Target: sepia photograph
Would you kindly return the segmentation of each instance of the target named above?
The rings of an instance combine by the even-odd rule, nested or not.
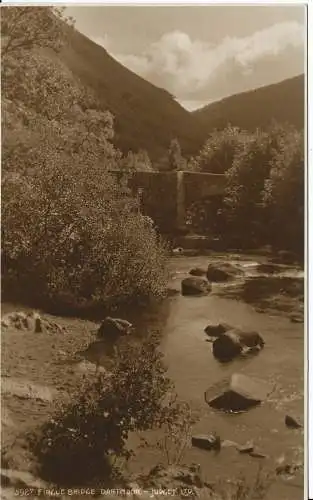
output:
[[[307,292],[306,275],[308,31],[307,4],[295,3],[110,4],[8,3],[1,6],[1,450],[1,498],[109,499],[307,500]]]

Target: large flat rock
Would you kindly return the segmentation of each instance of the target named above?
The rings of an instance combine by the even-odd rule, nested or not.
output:
[[[209,389],[205,392],[205,401],[213,408],[222,410],[228,412],[235,412],[244,411],[265,401],[274,388],[267,382],[241,374],[236,373],[231,376],[230,380],[224,380]]]

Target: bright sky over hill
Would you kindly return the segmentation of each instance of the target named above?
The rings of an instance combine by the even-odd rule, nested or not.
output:
[[[68,8],[68,13],[75,18],[77,29],[102,46],[116,59],[129,69],[158,86],[166,89],[173,94],[180,103],[188,109],[195,109],[223,97],[280,81],[304,72],[305,34],[305,7],[300,5],[294,6],[221,6],[212,6],[139,7],[131,6],[77,6]]]

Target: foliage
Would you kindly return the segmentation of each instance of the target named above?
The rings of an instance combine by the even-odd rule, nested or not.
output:
[[[213,237],[217,237],[221,235],[224,223],[222,210],[223,204],[223,195],[218,196],[212,196],[196,201],[188,208],[186,216],[186,223],[189,227],[191,232],[203,235],[207,234]]]
[[[2,199],[2,218],[4,282],[11,290],[20,285],[26,295],[35,298],[34,293],[45,300],[56,295],[74,279],[76,288],[83,285],[79,281],[86,269],[86,260],[92,260],[90,250],[86,255],[80,254],[85,263],[79,261],[77,247],[86,250],[91,247],[86,241],[87,235],[96,225],[96,216],[104,216],[105,208],[101,207],[100,200],[109,198],[107,169],[119,159],[119,154],[109,141],[113,133],[113,124],[111,115],[92,109],[83,109],[89,102],[82,100],[83,91],[74,81],[69,72],[64,72],[57,63],[49,63],[49,59],[30,53],[23,63],[29,70],[27,82],[20,76],[18,63],[11,74],[16,76],[16,84],[5,88],[4,125]],[[74,258],[75,263],[72,278],[67,270]],[[73,292],[73,286],[68,286],[69,293]],[[79,231],[76,241],[73,234]],[[55,92],[49,94],[53,86]],[[99,188],[103,185],[103,194]],[[38,77],[44,75],[43,81]],[[58,110],[57,116],[53,111]]]
[[[1,46],[2,63],[7,64],[7,59],[12,56],[21,56],[24,51],[28,51],[35,48],[50,48],[57,51],[61,48],[65,40],[66,31],[65,24],[72,27],[75,24],[73,18],[64,15],[65,7],[13,7],[5,6],[1,11],[1,30],[2,48]]]
[[[162,436],[157,442],[157,446],[165,456],[167,465],[179,465],[183,459],[188,445],[190,441],[192,428],[197,420],[188,403],[177,401],[177,394],[170,394],[166,409],[167,409],[167,415],[162,427]]]
[[[23,54],[16,52],[3,63],[6,80],[4,87],[3,121],[2,235],[3,239],[2,256],[4,293],[23,293],[23,299],[41,301],[42,305],[62,301],[66,295],[74,304],[78,301],[100,303],[146,299],[161,295],[165,284],[165,251],[153,229],[146,224],[129,192],[118,187],[110,176],[109,171],[121,167],[121,154],[113,145],[113,116],[108,112],[102,111],[93,93],[78,82],[65,65],[43,52],[23,49]],[[36,25],[37,19],[30,16],[28,20]]]
[[[248,136],[246,132],[240,130],[239,128],[228,125],[224,130],[214,130],[200,151],[198,156],[193,158],[192,165],[194,170],[211,173],[222,174],[226,172],[232,165],[235,156],[242,147]]]
[[[269,131],[257,131],[249,140],[245,142],[243,148],[235,155],[233,163],[230,169],[226,171],[227,183],[225,200],[225,216],[229,224],[228,228],[231,233],[236,235],[243,245],[257,245],[267,243],[266,224],[266,213],[263,208],[263,192],[266,179],[269,177],[273,158],[280,149],[282,144],[285,144],[288,137],[288,130],[283,127],[275,125]]]
[[[22,106],[18,109],[10,109],[10,103],[4,102],[4,117],[5,122],[3,142],[3,172],[17,172],[22,175],[29,175],[36,170],[49,167],[58,169],[62,166],[66,172],[69,165],[76,166],[77,174],[84,164],[85,169],[91,168],[106,171],[117,165],[121,155],[113,146],[110,140],[113,135],[113,121],[111,113],[99,112],[95,109],[88,109],[84,111],[78,104],[71,112],[71,119],[62,117],[57,120],[49,120],[40,114],[35,114],[31,109]],[[30,120],[26,128],[24,124],[25,120]],[[11,129],[10,122],[15,125],[15,130]],[[18,121],[19,116],[23,123]],[[73,175],[75,175],[74,169],[72,168]]]
[[[303,259],[304,247],[304,142],[303,131],[297,131],[292,126],[273,123],[267,130],[248,133],[229,127],[222,131],[215,131],[197,156],[190,161],[192,168],[221,172],[225,172],[227,183],[223,201],[211,197],[207,200],[198,200],[189,209],[187,221],[191,229],[220,238],[224,245],[239,248],[250,248],[267,244],[271,244],[274,248],[290,250],[297,254],[298,258]]]
[[[170,143],[168,153],[168,166],[169,170],[184,170],[186,164],[186,160],[183,158],[180,145],[178,140],[177,139],[173,139]]]
[[[112,473],[109,463],[112,456],[123,456],[127,458],[131,456],[131,451],[126,448],[129,432],[146,430],[162,424],[167,415],[165,399],[171,383],[167,377],[161,354],[157,349],[158,341],[156,335],[148,335],[142,344],[123,344],[117,352],[112,373],[108,376],[101,375],[96,381],[88,381],[69,405],[62,406],[54,418],[44,424],[38,436],[31,436],[31,447],[39,462],[41,476],[59,485],[76,485],[83,484],[97,477]]]
[[[40,50],[27,50],[27,44],[22,51],[15,52],[3,61],[2,68],[3,114],[2,118],[3,140],[3,161],[5,169],[17,170],[28,165],[40,165],[44,162],[49,162],[54,154],[54,161],[60,157],[69,162],[96,162],[104,164],[109,157],[120,157],[109,141],[113,139],[113,119],[111,114],[105,111],[99,111],[99,104],[91,91],[82,85],[59,59],[50,57],[49,53]],[[52,15],[49,9],[43,8],[27,8],[20,10],[26,12],[27,18],[34,30],[39,30],[37,10],[42,15]],[[44,43],[40,36],[36,43]],[[51,41],[58,43],[52,36]]]
[[[304,249],[304,222],[305,218],[304,205],[304,181],[305,177],[304,166],[304,137],[303,132],[299,132],[291,129],[286,136],[286,140],[282,141],[279,148],[274,153],[271,163],[271,170],[268,178],[265,183],[263,194],[263,200],[267,214],[268,222],[269,237],[274,246],[292,250],[303,255]]]
[[[31,52],[24,55],[21,59],[15,58],[11,65],[3,64],[4,70],[6,73],[2,80],[3,83],[2,88],[4,97],[8,103],[14,102],[20,119],[25,126],[29,126],[31,119],[35,118],[35,114],[39,114],[41,118],[45,118],[48,120],[70,120],[73,111],[73,107],[84,100],[83,91],[82,87],[77,83],[69,70],[57,60],[51,59],[41,53],[35,53]]]
[[[131,151],[128,152],[126,156],[121,163],[122,168],[124,168],[129,171],[153,171],[153,167],[147,151],[143,150],[139,150],[138,153],[134,153]]]
[[[82,301],[98,304],[105,304],[153,298],[162,295],[166,283],[165,268],[166,252],[153,229],[146,224],[141,214],[136,212],[135,201],[128,196],[122,195],[104,170],[73,166],[65,167],[61,162],[54,164],[47,159],[41,169],[35,169],[25,177],[17,174],[5,174],[2,184],[3,278],[4,292],[10,293],[20,290],[24,297],[46,305],[61,301],[64,296],[72,297],[73,305]]]

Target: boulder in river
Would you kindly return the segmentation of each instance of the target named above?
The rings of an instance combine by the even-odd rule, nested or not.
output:
[[[261,451],[261,450],[257,448],[250,452],[249,455],[254,458],[258,458],[265,459],[269,458],[269,456]]]
[[[304,319],[303,314],[295,314],[291,316],[290,317],[290,321],[293,323],[304,323]]]
[[[260,273],[269,274],[280,273],[282,270],[281,266],[277,264],[271,263],[261,263],[257,265],[257,271]]]
[[[285,478],[289,478],[295,475],[299,470],[303,469],[303,464],[299,463],[289,463],[283,462],[283,463],[277,466],[276,469],[276,475],[280,476],[281,475],[287,477]]]
[[[289,415],[286,415],[285,420],[285,425],[289,428],[294,429],[298,429],[302,427],[302,426],[296,419]]]
[[[208,280],[214,282],[226,282],[232,280],[236,277],[244,274],[242,270],[237,266],[229,262],[219,262],[215,263],[211,262],[208,266],[206,274]]]
[[[205,279],[198,277],[189,277],[184,279],[183,279],[181,284],[182,290],[182,295],[187,296],[192,296],[207,295],[211,292],[212,288],[211,284]]]
[[[204,330],[207,336],[212,337],[218,337],[228,331],[233,329],[234,328],[226,323],[209,323]]]
[[[98,337],[104,338],[112,341],[117,340],[122,336],[128,335],[132,329],[132,324],[124,319],[114,318],[107,316],[101,324],[99,328],[97,333]]]
[[[197,276],[201,277],[206,275],[206,270],[204,269],[200,269],[202,268],[194,267],[196,268],[192,268],[189,272],[189,274],[193,276]]]
[[[264,347],[264,340],[258,332],[250,331],[244,331],[237,329],[232,329],[221,334],[213,343],[213,354],[215,358],[222,362],[227,362],[242,354],[245,354],[253,352],[257,352]]]
[[[237,448],[238,452],[244,454],[249,454],[254,451],[254,445],[253,441],[249,441],[243,445],[239,445]]]
[[[214,434],[211,434],[207,435],[197,435],[192,437],[192,446],[207,450],[220,450],[221,448],[221,441],[220,437]]]
[[[222,410],[226,412],[238,412],[247,410],[259,404],[269,396],[273,389],[271,385],[261,380],[246,376],[246,375],[236,373],[232,375],[230,380],[225,380],[208,389],[205,393],[205,400],[211,408]]]

